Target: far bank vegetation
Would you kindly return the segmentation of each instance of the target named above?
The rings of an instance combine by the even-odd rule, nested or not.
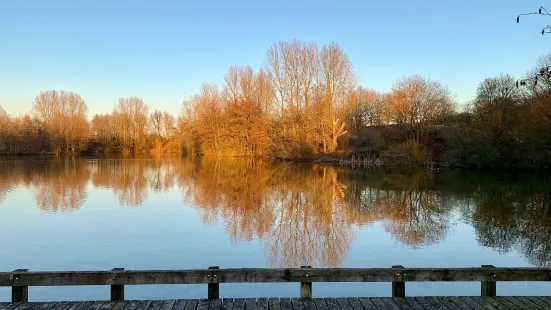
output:
[[[97,152],[138,153],[142,152],[204,154],[223,156],[272,156],[291,159],[309,159],[339,157],[381,158],[404,165],[413,165],[443,162],[460,165],[541,168],[551,168],[551,75],[542,73],[537,82],[518,88],[513,77],[505,75],[488,78],[481,82],[473,101],[459,109],[449,88],[436,80],[416,75],[399,78],[389,92],[383,93],[359,85],[358,80],[348,56],[337,43],[320,46],[312,42],[282,41],[270,46],[261,69],[255,70],[249,66],[233,66],[228,69],[222,86],[206,82],[196,94],[185,100],[178,116],[165,111],[151,110],[140,97],[120,98],[111,113],[89,116],[86,101],[78,94],[67,91],[47,90],[37,95],[31,113],[13,117],[0,108],[0,154],[20,154]],[[551,65],[551,55],[541,57],[530,76]]]

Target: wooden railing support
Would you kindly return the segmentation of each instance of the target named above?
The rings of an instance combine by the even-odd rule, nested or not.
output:
[[[496,287],[495,274],[493,275],[494,279],[493,281],[481,281],[481,296],[486,296],[495,297],[496,295]],[[488,268],[490,269],[492,268],[496,268],[492,265],[483,265],[480,267],[484,268]]]
[[[303,298],[312,298],[312,282],[301,282],[300,285],[300,297]],[[310,266],[301,266],[301,268],[309,269],[313,268]],[[309,277],[308,273],[307,275],[306,273],[306,277]]]
[[[30,272],[26,269],[19,269],[12,272],[0,272],[0,287],[12,287],[12,302],[28,302],[28,286],[65,286],[102,285],[111,287],[111,300],[116,301],[124,300],[124,286],[128,285],[179,284],[208,284],[208,299],[216,299],[220,298],[219,289],[220,283],[300,283],[300,298],[312,298],[312,284],[316,282],[321,283],[350,282],[392,282],[392,297],[405,297],[405,282],[481,282],[481,296],[496,296],[496,281],[539,282],[549,282],[551,278],[551,268],[507,268],[485,265],[475,268],[405,268],[400,265],[396,265],[391,268],[313,268],[309,266],[303,266],[299,268],[271,268],[220,269],[217,265],[208,269],[186,270],[126,270],[119,268],[108,271],[56,271]]]
[[[28,302],[28,286],[14,286],[16,285],[12,286],[12,302]],[[15,272],[13,273],[19,273],[28,272],[28,269],[18,269],[13,271]],[[18,278],[17,274],[14,274],[13,277],[14,282],[18,280]]]
[[[111,301],[123,301],[125,297],[124,296],[124,285],[111,285]],[[115,268],[111,270],[114,272],[118,271],[122,271],[125,269],[123,268]],[[116,280],[116,276],[113,276],[113,280]]]
[[[401,281],[393,281],[392,284],[392,297],[405,297],[405,282]],[[403,280],[404,275],[403,274],[401,270],[400,273],[396,274],[397,278],[398,276]],[[402,269],[405,268],[401,265],[395,265],[391,267],[394,268],[398,268]]]
[[[208,283],[208,299],[219,299],[219,280],[218,276],[216,272],[212,272],[208,277],[210,277],[210,283]],[[211,270],[218,270],[220,266],[212,266],[207,269]]]

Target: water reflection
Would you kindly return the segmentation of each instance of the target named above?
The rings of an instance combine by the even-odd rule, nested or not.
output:
[[[103,189],[111,190],[120,205],[138,207],[148,200],[151,193],[179,192],[184,203],[193,206],[199,213],[204,225],[223,224],[232,243],[237,243],[259,239],[263,244],[268,264],[272,266],[298,266],[308,264],[318,266],[340,266],[353,245],[358,228],[378,222],[398,243],[411,248],[419,248],[443,242],[458,222],[466,223],[475,229],[478,243],[504,253],[514,250],[520,251],[534,265],[551,266],[551,188],[549,177],[535,174],[491,173],[449,171],[433,174],[421,170],[399,171],[377,171],[353,170],[332,166],[237,158],[156,158],[144,159],[89,159],[67,158],[60,160],[17,160],[0,162],[0,204],[10,192],[19,187],[31,187],[37,205],[43,212],[54,213],[72,212],[80,208],[86,200],[88,191]]]
[[[349,199],[354,205],[371,214],[375,220],[384,222],[385,229],[397,240],[411,247],[415,248],[436,243],[444,239],[451,224],[450,215],[454,205],[450,198],[432,186],[434,176],[422,170],[411,170],[398,172],[379,172],[363,173],[357,172],[354,179],[354,184],[349,193]]]

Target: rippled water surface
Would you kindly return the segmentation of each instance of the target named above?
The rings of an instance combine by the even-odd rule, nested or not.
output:
[[[456,171],[426,172],[422,170],[390,171],[261,160],[204,158],[97,159],[34,159],[0,160],[0,271],[9,271],[20,268],[35,270],[109,270],[116,267],[131,269],[189,269],[218,265],[222,268],[239,267],[297,267],[303,265],[322,267],[388,267],[399,264],[409,267],[474,267],[486,264],[510,267],[551,265],[551,177],[545,174]],[[128,299],[206,297],[206,285],[128,286],[126,295]],[[221,297],[293,297],[299,294],[298,284],[237,284],[221,286]],[[108,298],[109,287],[47,287],[30,289],[30,300],[75,300]],[[314,296],[389,296],[391,292],[389,283],[314,284]],[[479,283],[407,283],[408,295],[478,295]],[[551,285],[542,283],[498,283],[498,294],[548,294]],[[0,287],[0,302],[9,300],[11,290]]]

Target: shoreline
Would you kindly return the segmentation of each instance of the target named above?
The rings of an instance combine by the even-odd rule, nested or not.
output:
[[[211,154],[193,155],[200,157],[213,157],[211,156],[223,157],[265,159],[273,159],[287,162],[304,163],[318,163],[343,166],[362,167],[393,168],[418,168],[427,170],[454,169],[483,170],[513,170],[550,172],[549,168],[516,166],[497,166],[467,165],[438,161],[427,163],[409,164],[389,163],[375,157],[363,157],[356,154],[357,157],[348,153],[346,154],[330,153],[332,154],[324,154],[294,157],[270,156],[252,156],[248,155],[234,156],[224,156]],[[99,158],[104,157],[132,157],[155,156],[190,156],[179,153],[165,153],[145,151],[143,152],[135,153],[107,152],[103,153],[85,152],[58,153],[52,152],[9,154],[0,154],[0,158],[6,158],[21,159],[37,157],[95,157]]]

